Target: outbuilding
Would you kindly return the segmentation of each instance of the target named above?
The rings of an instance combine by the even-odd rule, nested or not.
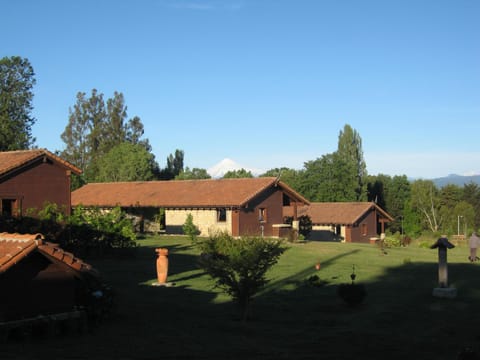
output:
[[[72,192],[72,206],[87,208],[95,207],[106,209],[118,206],[144,223],[145,230],[154,229],[158,219],[155,215],[162,212],[165,233],[176,234],[180,233],[188,215],[192,214],[193,222],[199,229],[202,236],[217,231],[225,231],[233,236],[257,235],[285,237],[290,228],[283,223],[285,207],[296,219],[297,208],[308,204],[310,202],[276,177],[262,177],[258,178],[154,181],[102,183],[90,183]]]
[[[70,211],[71,191],[70,186],[72,173],[79,175],[81,170],[45,149],[0,152],[0,214],[4,216],[22,216],[26,214],[35,215],[35,211],[42,209],[46,203],[55,204],[68,215]]]

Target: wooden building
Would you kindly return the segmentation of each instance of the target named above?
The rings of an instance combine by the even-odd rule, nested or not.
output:
[[[330,241],[361,242],[366,243],[370,243],[370,238],[374,238],[385,232],[385,227],[386,223],[393,221],[393,218],[385,211],[376,204],[372,202],[315,202],[298,209],[297,216],[307,215],[311,218],[313,227],[311,234],[309,236],[310,239]],[[284,211],[288,214],[288,208]]]
[[[45,241],[41,234],[22,234],[0,233],[0,325],[6,322],[56,314],[73,312],[81,308],[87,309],[91,304],[92,293],[100,290],[102,285],[98,272],[89,265],[69,253],[64,251],[56,245]]]
[[[153,229],[154,217],[160,210],[164,211],[164,224],[166,233],[181,233],[188,214],[192,215],[194,224],[198,227],[202,236],[217,231],[225,231],[233,236],[258,235],[284,237],[287,230],[283,222],[284,216],[283,209],[287,207],[295,218],[297,208],[310,202],[275,177],[263,177],[259,178],[191,180],[102,183],[90,183],[72,192],[72,206],[110,208],[119,206],[127,212],[141,218],[146,223],[145,230]]]
[[[21,216],[26,214],[28,209],[42,209],[46,203],[55,203],[69,215],[70,209],[71,192],[70,187],[70,177],[72,173],[81,175],[81,170],[45,149],[35,149],[19,151],[0,152],[0,213],[4,216]]]

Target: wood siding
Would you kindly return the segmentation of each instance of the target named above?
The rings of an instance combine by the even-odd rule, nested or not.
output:
[[[45,202],[55,203],[59,206],[64,208],[66,213],[70,214],[70,171],[59,165],[48,160],[44,161],[40,160],[23,168],[19,172],[0,183],[0,199],[9,200],[15,200],[14,205],[17,209],[16,214],[12,215],[25,215],[27,209],[40,209],[44,207]]]
[[[270,188],[255,198],[255,201],[248,204],[248,207],[241,209],[239,216],[239,225],[240,223],[239,233],[243,235],[257,236],[262,235],[262,225],[263,227],[263,236],[274,236],[273,224],[283,224],[283,192],[278,188]],[[264,222],[260,222],[259,217],[259,213],[260,209],[266,209],[266,217]]]

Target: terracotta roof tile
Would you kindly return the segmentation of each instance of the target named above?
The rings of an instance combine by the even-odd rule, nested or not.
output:
[[[46,156],[51,159],[61,164],[72,171],[77,174],[81,174],[82,171],[73,165],[45,149],[35,149],[31,150],[24,150],[14,151],[0,152],[0,176],[6,175],[10,172],[28,164],[44,156]]]
[[[87,272],[97,275],[97,271],[88,264],[77,258],[73,254],[66,252],[55,244],[49,242],[45,242],[42,234],[28,234],[6,233],[4,232],[0,234],[0,274],[4,272],[22,260],[34,251],[38,251],[51,260],[61,262],[78,271]]]
[[[3,232],[5,233],[0,233],[0,273],[4,272],[27,256],[38,247],[38,243],[42,241],[43,237],[41,234],[13,234]]]
[[[315,202],[307,206],[299,207],[297,211],[298,216],[306,215],[310,216],[313,224],[320,225],[350,225],[355,224],[369,209],[376,208],[379,213],[385,218],[391,221],[394,219],[391,216],[373,202]],[[284,208],[284,212],[290,209]],[[292,214],[284,214],[288,216]]]
[[[303,197],[284,184],[273,177],[262,177],[260,178],[222,179],[167,181],[132,182],[100,183],[90,183],[72,192],[72,206],[82,205],[87,206],[112,207],[117,205],[125,207],[136,206],[169,207],[179,208],[198,207],[238,207],[243,206],[269,187],[278,185],[288,192],[299,201],[309,203]]]

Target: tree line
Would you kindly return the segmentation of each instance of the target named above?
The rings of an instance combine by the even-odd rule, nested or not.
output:
[[[336,151],[305,162],[302,169],[277,168],[269,170],[260,176],[276,176],[312,202],[346,202],[368,201],[375,202],[396,219],[389,226],[389,231],[416,236],[426,232],[434,233],[465,234],[480,227],[480,187],[475,183],[466,184],[462,187],[451,184],[438,189],[433,182],[428,180],[409,181],[406,176],[369,175],[363,153],[361,135],[347,123],[338,135],[338,146]],[[69,117],[61,137],[65,149],[55,151],[58,155],[81,169],[84,173],[72,183],[75,188],[89,182],[210,179],[206,169],[184,167],[184,151],[177,149],[166,158],[166,166],[161,168],[155,159],[149,140],[145,137],[143,123],[138,116],[128,117],[125,100],[122,92],[114,92],[113,97],[107,99],[94,88],[88,96],[85,92],[78,92],[74,104],[69,110]],[[36,83],[33,68],[27,59],[16,57],[5,57],[0,60],[0,151],[18,150],[36,147],[31,127],[37,122],[32,115],[33,87]],[[253,177],[250,171],[243,169],[225,173],[224,178]]]

